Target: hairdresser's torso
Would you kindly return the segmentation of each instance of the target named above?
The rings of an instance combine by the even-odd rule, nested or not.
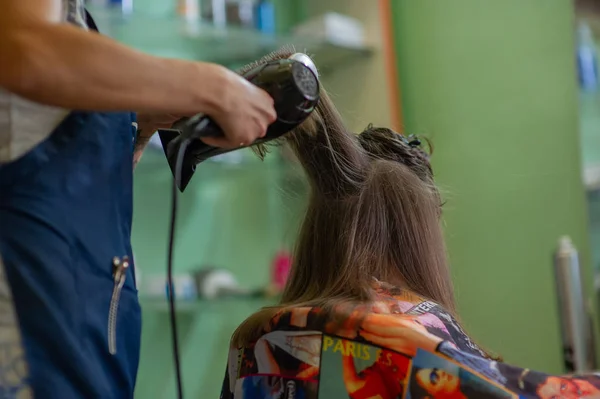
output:
[[[0,358],[0,368],[11,380],[0,379],[0,396],[13,397],[27,383],[38,398],[132,398],[139,357],[141,318],[136,289],[130,241],[132,210],[133,141],[135,133],[135,116],[130,113],[77,112],[36,104],[0,89],[0,268],[4,269],[13,296],[26,362],[21,351]],[[63,20],[85,30],[89,28],[82,0],[63,0]],[[5,345],[6,326],[0,333],[0,344]],[[3,312],[11,306],[7,303],[1,303]],[[8,301],[9,295],[0,295],[1,300]]]
[[[48,137],[53,131],[69,114],[68,110],[44,105],[32,102],[0,88],[0,164],[13,160],[21,156]],[[88,29],[84,6],[84,0],[62,0],[63,5],[62,18],[64,22],[77,26],[82,29]],[[86,90],[83,86],[80,90]]]

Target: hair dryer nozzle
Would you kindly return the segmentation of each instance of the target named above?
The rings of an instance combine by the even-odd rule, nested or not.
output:
[[[178,189],[182,192],[184,191],[195,172],[195,165],[194,161],[184,149],[182,159],[179,159],[181,165],[178,172],[178,159],[182,148],[182,144],[187,147],[187,144],[182,142],[181,137],[181,132],[177,130],[168,130],[159,130],[158,132],[161,143],[170,168],[175,179]]]
[[[269,93],[274,100],[277,119],[268,128],[265,136],[253,142],[249,146],[265,143],[279,138],[296,127],[309,117],[318,103],[319,99],[320,86],[315,65],[309,57],[301,53],[296,53],[288,58],[266,61],[246,71],[243,75],[247,80]],[[170,167],[174,175],[179,190],[183,192],[194,173],[196,165],[209,158],[235,150],[212,147],[204,143],[201,139],[205,137],[216,137],[224,135],[221,129],[205,115],[197,115],[191,118],[182,119],[174,125],[172,129],[158,131]]]
[[[294,60],[300,62],[310,69],[313,73],[318,80],[319,75],[316,66],[311,58],[307,55],[303,53],[293,53],[289,58],[289,59]]]

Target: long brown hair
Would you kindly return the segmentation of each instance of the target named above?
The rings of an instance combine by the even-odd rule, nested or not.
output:
[[[451,313],[455,312],[455,303],[440,220],[441,200],[435,185],[428,155],[417,140],[411,139],[385,128],[368,127],[360,136],[348,131],[336,109],[323,89],[320,103],[310,119],[285,137],[305,170],[311,188],[308,206],[296,244],[292,269],[279,306],[264,309],[249,317],[234,334],[232,345],[243,346],[259,338],[263,328],[279,309],[290,307],[303,306],[316,306],[331,309],[342,303],[363,304],[374,299],[373,278],[388,283],[438,303]]]
[[[410,144],[407,138],[388,129],[369,127],[358,136],[347,131],[329,98],[325,93],[314,118],[291,135],[289,142],[307,174],[312,189],[307,210],[299,235],[291,274],[282,298],[282,304],[322,305],[333,297],[363,301],[371,299],[373,278],[400,286],[439,303],[451,312],[455,309],[453,293],[440,221],[440,197],[434,184],[427,154],[415,144]]]

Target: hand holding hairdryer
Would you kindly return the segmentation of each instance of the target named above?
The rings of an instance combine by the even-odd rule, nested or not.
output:
[[[240,74],[251,83],[267,92],[273,99],[277,118],[268,128],[265,136],[251,143],[240,143],[239,148],[218,148],[205,143],[202,139],[223,137],[223,130],[206,115],[202,114],[176,122],[172,129],[159,130],[159,134],[165,153],[179,190],[183,192],[194,173],[196,165],[209,158],[238,149],[270,141],[278,138],[300,124],[311,114],[318,102],[320,89],[316,67],[310,58],[304,54],[298,53],[282,60],[280,52],[275,52],[248,66]]]
[[[263,137],[269,124],[276,120],[276,113],[274,108],[273,99],[269,94],[249,82],[238,74],[224,67],[217,65],[209,65],[210,71],[208,75],[211,81],[205,82],[197,89],[201,90],[208,86],[213,86],[212,92],[219,92],[218,98],[213,98],[209,101],[213,104],[209,113],[213,119],[224,131],[224,135],[220,137],[210,137],[202,138],[204,142],[215,147],[234,149],[240,147],[241,143],[252,143],[258,138]],[[169,114],[137,112],[137,124],[138,128],[134,151],[134,166],[138,163],[146,147],[156,131],[172,128],[175,123],[194,114]]]
[[[224,105],[219,107],[218,112],[211,113],[211,118],[222,130],[224,134],[212,137],[203,137],[202,141],[211,146],[233,150],[252,143],[257,139],[264,136],[269,125],[275,121],[277,117],[273,99],[270,95],[234,72],[223,68],[226,72],[226,79],[227,83],[219,95],[223,97],[217,100]]]

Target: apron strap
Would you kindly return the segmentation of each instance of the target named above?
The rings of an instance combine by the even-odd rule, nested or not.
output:
[[[97,32],[99,32],[99,30],[94,20],[86,8],[85,12],[87,27]]]
[[[85,9],[86,22],[88,26],[89,29],[97,32],[100,33],[98,27],[95,22],[93,18],[87,9]],[[133,140],[135,144],[135,142],[137,138],[137,134],[138,132],[137,127],[137,123],[133,123]],[[131,113],[131,117],[134,122],[137,120],[137,116],[135,113]],[[135,152],[135,147],[134,150]]]

